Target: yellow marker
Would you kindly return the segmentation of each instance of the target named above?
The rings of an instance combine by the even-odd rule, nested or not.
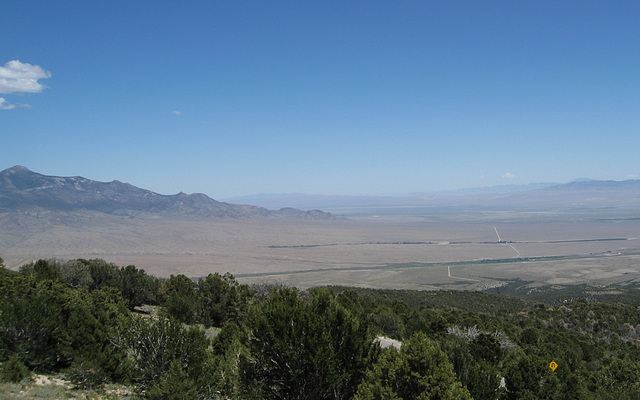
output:
[[[553,361],[549,364],[549,368],[553,370],[551,371],[555,371],[557,369],[558,365],[555,361]]]

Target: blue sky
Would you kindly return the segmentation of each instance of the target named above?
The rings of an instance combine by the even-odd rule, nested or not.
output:
[[[425,192],[470,187],[539,182],[565,182],[581,177],[622,180],[640,176],[640,1],[204,1],[49,1],[7,0],[2,2],[0,56],[0,170],[19,164],[48,175],[79,176],[105,181],[117,179],[164,194],[202,192],[215,198],[261,193],[367,194]]]

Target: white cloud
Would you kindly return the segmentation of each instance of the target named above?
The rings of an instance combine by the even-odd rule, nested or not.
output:
[[[172,114],[177,115],[181,115],[181,112],[176,110],[177,111],[172,111]]]
[[[9,110],[7,109],[12,109],[16,106],[15,105],[8,103],[5,98],[0,97],[0,109]]]
[[[506,173],[501,177],[510,179],[512,178],[515,178],[516,176],[516,175],[508,172]]]
[[[46,79],[51,77],[51,73],[43,69],[39,66],[21,62],[17,60],[8,61],[3,67],[0,67],[0,93],[35,93],[42,92],[46,87],[37,81],[40,79]]]
[[[640,175],[636,174],[627,174],[626,177],[630,179],[636,179],[640,178]]]

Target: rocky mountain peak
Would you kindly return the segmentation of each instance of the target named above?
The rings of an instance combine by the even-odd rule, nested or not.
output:
[[[333,218],[332,214],[295,210],[299,213],[273,211],[255,206],[229,204],[216,201],[201,193],[191,194],[180,193],[173,195],[163,195],[115,180],[111,182],[100,182],[81,177],[66,177],[48,176],[33,172],[22,166],[16,166],[0,172],[0,209],[10,210],[41,209],[56,211],[88,210],[111,214],[130,214],[150,213],[155,214],[226,218],[279,217],[323,219]]]

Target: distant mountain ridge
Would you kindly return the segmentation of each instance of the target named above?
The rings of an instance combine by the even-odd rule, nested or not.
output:
[[[528,184],[513,184],[507,185],[487,186],[470,188],[466,188],[441,192],[437,194],[456,195],[479,194],[504,194],[521,192],[542,189],[558,185],[558,183],[532,183]]]
[[[523,200],[531,204],[536,202],[550,206],[567,207],[571,206],[575,208],[583,207],[590,208],[631,208],[636,209],[640,208],[640,180],[626,180],[622,181],[606,180],[579,180],[568,183],[556,185],[534,191],[515,193],[504,200],[512,204],[517,204]]]
[[[633,180],[628,180],[621,181],[609,180],[578,180],[564,184],[562,184],[551,186],[547,189],[558,191],[556,190],[608,190],[612,189],[633,190],[637,190],[640,185],[640,180]]]
[[[581,179],[563,184],[544,183],[525,185],[511,185],[435,193],[421,193],[391,196],[319,196],[299,194],[261,195],[230,199],[225,202],[216,201],[203,194],[187,194],[163,195],[119,181],[101,182],[78,176],[72,177],[49,176],[34,172],[23,166],[16,166],[0,172],[0,212],[27,210],[46,210],[58,212],[70,212],[84,210],[114,215],[137,216],[188,216],[206,218],[269,218],[327,220],[336,219],[336,215],[318,209],[349,215],[351,210],[374,209],[381,207],[463,207],[515,209],[573,209],[581,207],[596,208],[609,207],[640,208],[640,180],[613,181]],[[249,202],[256,205],[233,204],[237,202]]]
[[[510,209],[514,208],[541,209],[557,208],[562,209],[581,207],[627,207],[640,208],[640,180],[627,180],[623,181],[579,179],[568,183],[536,183],[525,185],[506,185],[455,190],[443,192],[430,192],[399,195],[375,196],[341,196],[290,194],[267,194],[232,198],[226,201],[248,201],[259,206],[276,208],[284,206],[302,208],[321,208],[328,211],[349,214],[354,210],[400,207],[449,207],[454,206],[492,209],[499,208]]]
[[[0,211],[40,209],[59,211],[70,211],[85,210],[118,215],[133,215],[137,213],[224,218],[243,218],[266,217],[317,219],[331,219],[336,217],[331,214],[319,210],[305,211],[289,208],[270,210],[257,206],[232,204],[216,201],[201,193],[191,194],[180,193],[173,195],[163,195],[115,180],[111,182],[100,182],[78,176],[72,177],[49,176],[33,172],[22,166],[16,166],[0,172]]]

